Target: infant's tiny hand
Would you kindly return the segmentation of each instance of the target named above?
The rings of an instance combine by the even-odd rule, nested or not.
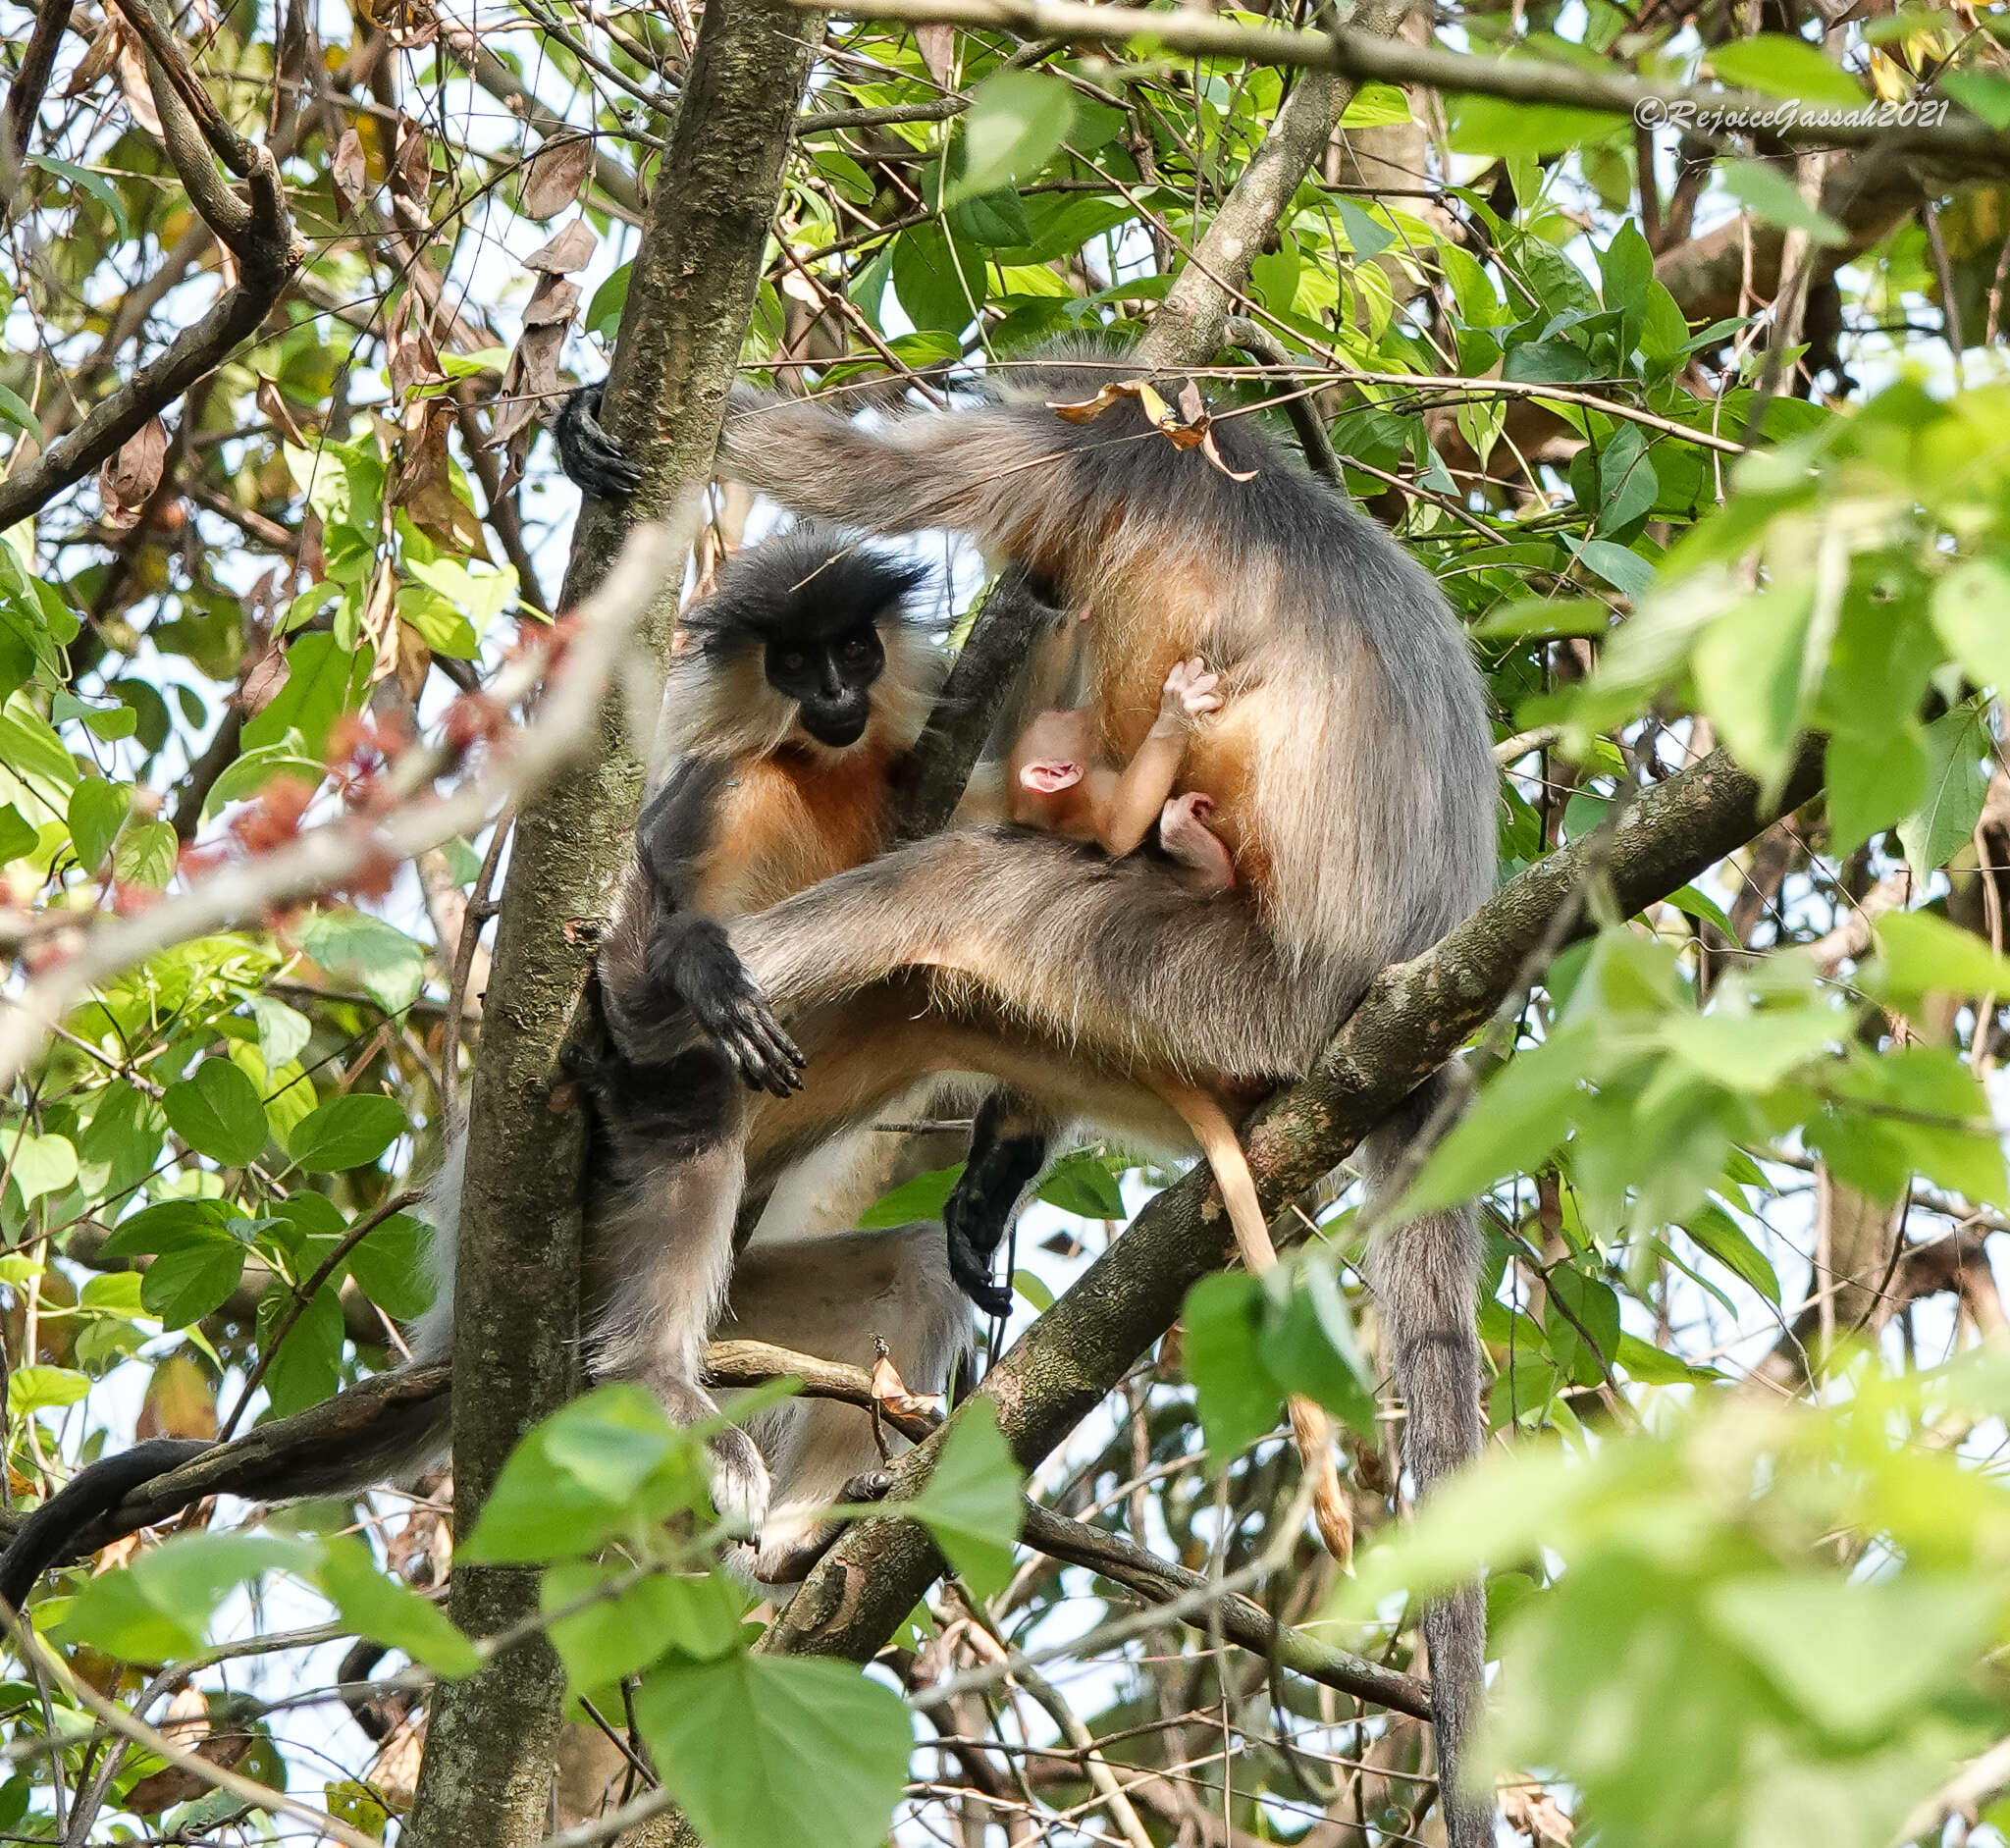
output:
[[[1167,675],[1162,694],[1161,714],[1169,716],[1180,716],[1191,721],[1220,711],[1225,702],[1218,691],[1219,675],[1207,668],[1203,659],[1177,661]]]

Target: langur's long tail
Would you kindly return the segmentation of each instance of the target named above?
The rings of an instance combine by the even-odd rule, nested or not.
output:
[[[1371,1279],[1388,1325],[1396,1384],[1406,1409],[1403,1452],[1419,1500],[1479,1452],[1484,1437],[1480,1408],[1480,1361],[1475,1321],[1481,1245],[1475,1210],[1463,1206],[1380,1230],[1370,1256]],[[1428,1649],[1440,1786],[1450,1848],[1492,1848],[1492,1806],[1461,1784],[1472,1727],[1479,1716],[1486,1652],[1486,1623],[1483,1591],[1474,1583],[1442,1598],[1425,1612],[1421,1629]],[[1379,1188],[1431,1114],[1442,1081],[1431,1080],[1370,1139],[1364,1150],[1372,1182]]]
[[[1279,1263],[1242,1145],[1227,1115],[1211,1096],[1191,1087],[1164,1082],[1159,1087],[1166,1100],[1182,1115],[1199,1142],[1222,1192],[1243,1262],[1250,1273],[1261,1276]],[[1323,1408],[1302,1395],[1290,1396],[1287,1411],[1305,1475],[1311,1486],[1314,1523],[1330,1555],[1345,1567],[1352,1562],[1353,1517],[1340,1483],[1332,1430]]]

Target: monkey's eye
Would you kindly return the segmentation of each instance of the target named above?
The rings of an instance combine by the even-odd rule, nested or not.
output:
[[[799,651],[787,651],[780,657],[780,664],[786,671],[799,672],[807,665],[805,655]]]
[[[845,641],[842,648],[843,657],[848,660],[856,661],[866,659],[871,651],[863,638],[854,636]]]

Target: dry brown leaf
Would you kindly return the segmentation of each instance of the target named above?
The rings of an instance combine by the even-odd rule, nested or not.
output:
[[[99,481],[103,523],[117,532],[133,528],[161,482],[168,444],[167,431],[158,416],[141,427],[101,468]]]
[[[914,26],[913,35],[924,64],[929,75],[937,83],[954,89],[955,48],[955,27],[947,25],[936,24]]]
[[[1217,470],[1236,482],[1246,482],[1255,478],[1258,470],[1238,471],[1229,467],[1218,452],[1211,428],[1201,436],[1199,447],[1203,455]]]
[[[159,1362],[150,1377],[136,1424],[138,1438],[215,1439],[218,1428],[215,1391],[193,1356],[180,1351]]]
[[[388,332],[389,360],[388,369],[393,391],[401,397],[419,386],[445,383],[447,379],[432,333],[422,318],[415,326],[413,312],[420,299],[415,290],[405,290],[393,312]]]
[[[403,420],[399,469],[393,499],[404,507],[415,526],[449,550],[466,556],[488,557],[481,523],[453,486],[447,441],[453,409],[447,399],[436,396],[411,400]]]
[[[422,1706],[398,1723],[387,1737],[363,1777],[393,1814],[408,1813],[415,1799],[419,1769],[423,1756],[426,1728],[426,1711]]]
[[[379,564],[366,599],[360,625],[362,641],[373,651],[373,661],[368,682],[373,685],[393,674],[397,666],[397,621],[395,609],[397,575],[389,559]]]
[[[1105,382],[1090,399],[1076,401],[1048,401],[1046,407],[1064,420],[1077,423],[1091,421],[1127,396],[1136,396],[1137,381],[1125,382]]]
[[[1512,1785],[1500,1791],[1502,1812],[1510,1825],[1531,1838],[1539,1848],[1568,1848],[1574,1833],[1574,1819],[1562,1812],[1546,1790],[1531,1785]]]
[[[236,1767],[249,1752],[256,1737],[248,1727],[234,1725],[214,1731],[209,1701],[203,1693],[191,1687],[183,1689],[170,1704],[162,1730],[176,1745],[192,1750],[198,1758],[227,1769]],[[214,1786],[194,1771],[168,1765],[134,1784],[122,1806],[139,1816],[152,1816],[204,1794]]]
[[[563,276],[580,270],[590,261],[598,243],[598,236],[583,218],[576,218],[525,260],[525,267],[553,278]]]
[[[913,1394],[907,1388],[883,1344],[871,1376],[871,1391],[875,1403],[890,1415],[898,1417],[926,1417],[935,1409],[934,1397]]]
[[[348,128],[341,136],[330,170],[330,178],[338,202],[344,216],[352,215],[368,190],[367,162],[359,135],[355,128]]]
[[[540,220],[549,220],[578,199],[592,163],[593,141],[584,135],[548,140],[529,163],[524,180],[521,208],[525,215]]]
[[[99,29],[73,72],[63,95],[71,99],[89,89],[109,72],[117,61],[121,40],[120,27],[117,23],[108,23]]]
[[[397,120],[392,168],[394,193],[422,207],[430,193],[433,177],[433,146],[424,127],[402,114]]]
[[[416,705],[424,688],[432,661],[431,649],[419,632],[400,618],[397,624],[397,678],[406,700]]]
[[[271,704],[288,683],[291,670],[285,651],[275,646],[248,665],[243,674],[233,702],[248,716],[255,715]]]
[[[164,139],[162,126],[146,78],[144,55],[136,39],[121,21],[119,26],[116,59],[119,85],[135,124],[156,140]]]
[[[308,448],[307,440],[300,430],[277,383],[262,373],[257,375],[255,400],[258,407],[272,425],[283,442],[295,448]]]

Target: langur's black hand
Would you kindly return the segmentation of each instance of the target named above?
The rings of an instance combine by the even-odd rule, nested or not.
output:
[[[749,1087],[783,1098],[802,1087],[800,1073],[807,1060],[775,1019],[759,987],[737,967],[731,977],[686,996],[701,1026],[714,1039]]]
[[[617,501],[629,499],[640,484],[642,474],[623,449],[597,421],[605,381],[581,388],[568,396],[558,411],[554,427],[563,473],[585,492],[603,500]]]

